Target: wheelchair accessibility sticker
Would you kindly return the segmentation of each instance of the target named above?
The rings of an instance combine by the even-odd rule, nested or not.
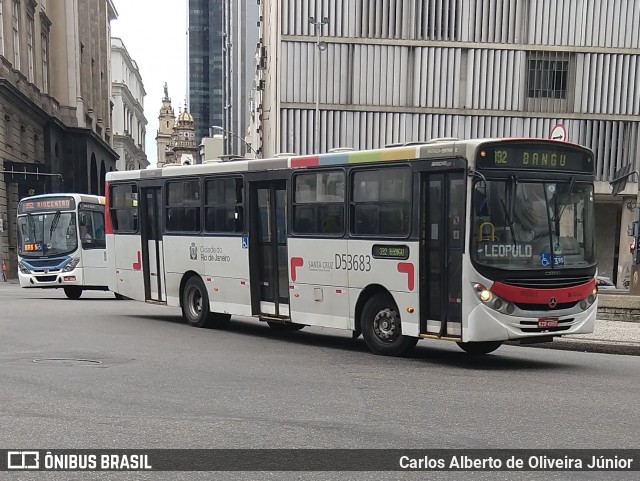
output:
[[[540,253],[540,263],[542,267],[551,267],[551,253]],[[564,266],[564,256],[562,255],[554,254],[553,260],[555,266]]]

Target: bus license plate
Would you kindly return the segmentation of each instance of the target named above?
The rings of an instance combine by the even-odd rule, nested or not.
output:
[[[558,318],[539,318],[538,321],[538,328],[554,328],[558,326]]]

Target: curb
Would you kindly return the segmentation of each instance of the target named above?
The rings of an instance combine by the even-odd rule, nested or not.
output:
[[[521,344],[517,342],[506,342],[506,344],[529,348],[534,348],[560,350],[595,353],[621,355],[640,356],[640,344],[611,340],[607,341],[578,339],[561,339],[546,343],[532,344]]]

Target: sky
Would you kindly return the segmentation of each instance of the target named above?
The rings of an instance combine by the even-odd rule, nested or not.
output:
[[[158,116],[162,102],[164,83],[168,83],[168,93],[177,116],[179,107],[183,105],[187,94],[187,0],[113,0],[118,15],[117,19],[111,22],[112,36],[122,40],[130,56],[138,65],[146,93],[144,100],[144,113],[147,120],[145,150],[151,167],[156,167],[157,155],[155,139],[158,127]]]

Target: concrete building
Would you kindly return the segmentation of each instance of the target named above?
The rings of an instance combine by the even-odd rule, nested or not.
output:
[[[196,144],[199,145],[203,137],[207,135],[211,126],[222,126],[224,122],[224,62],[223,58],[224,10],[224,0],[188,0],[188,48],[189,52],[188,73],[188,103],[195,122],[196,132]]]
[[[149,164],[145,151],[145,142],[147,121],[144,115],[144,98],[146,94],[141,76],[136,62],[132,60],[122,40],[118,38],[111,38],[111,66],[113,110],[112,114],[113,126],[113,146],[119,157],[116,166],[118,170],[146,169]]]
[[[440,137],[549,137],[554,126],[562,123],[568,140],[594,149],[597,160],[596,207],[599,273],[612,277],[621,288],[629,279],[631,257],[626,227],[638,214],[633,210],[638,192],[637,183],[630,183],[620,197],[611,196],[609,182],[618,168],[630,162],[636,170],[640,169],[640,0],[476,0],[465,2],[454,0],[356,0],[345,2],[306,0],[262,0],[261,5],[261,35],[253,136],[267,156],[280,152],[312,153],[317,139],[321,153],[335,147],[376,148],[392,143],[424,140]]]
[[[252,154],[247,147],[245,138],[250,121],[250,97],[255,74],[255,54],[259,39],[259,9],[257,0],[243,1],[225,0],[224,11],[224,46],[223,50],[224,66],[224,124],[213,124],[222,126],[226,131],[235,135],[223,133],[225,153],[239,155]]]
[[[0,255],[7,263],[9,275],[14,276],[17,268],[16,208],[20,198],[38,193],[68,191],[87,193],[102,193],[106,171],[115,169],[116,152],[111,148],[110,87],[109,71],[110,31],[109,23],[117,14],[111,0],[0,0],[0,171],[0,215],[6,227],[0,235]]]

